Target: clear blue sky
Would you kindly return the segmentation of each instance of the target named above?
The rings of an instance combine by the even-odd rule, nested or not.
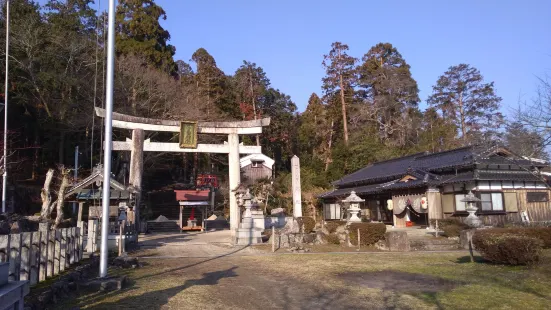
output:
[[[477,67],[488,81],[494,81],[498,95],[503,98],[504,113],[517,105],[519,99],[528,100],[534,96],[538,77],[551,72],[551,0],[513,1],[509,0],[429,1],[420,0],[380,1],[271,0],[198,1],[156,0],[167,11],[167,20],[162,23],[172,36],[171,43],[177,48],[176,59],[189,60],[196,49],[202,47],[215,57],[218,66],[228,74],[233,73],[245,59],[254,62],[265,70],[273,86],[290,95],[302,112],[312,91],[320,93],[321,78],[325,74],[321,64],[323,55],[329,51],[332,42],[340,41],[349,45],[351,55],[359,58],[378,42],[390,42],[396,47],[410,65],[414,79],[418,80],[421,100],[425,101],[438,77],[451,65],[467,63]],[[102,0],[102,6],[108,1]]]

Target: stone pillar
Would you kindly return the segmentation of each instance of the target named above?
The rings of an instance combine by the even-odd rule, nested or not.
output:
[[[228,135],[228,139],[229,153],[228,157],[229,169],[229,188],[230,220],[230,228],[232,236],[235,236],[236,229],[238,229],[240,221],[240,217],[236,194],[235,191],[240,183],[239,143],[239,138],[238,134],[234,133]]]
[[[426,193],[427,197],[428,209],[428,215],[429,221],[435,219],[442,219],[443,217],[443,213],[441,197],[440,191],[436,188],[429,188]]]
[[[293,207],[293,215],[295,218],[302,217],[302,204],[301,191],[300,168],[300,161],[298,157],[294,155],[291,160],[292,180]]]
[[[137,231],[139,231],[140,219],[140,212],[139,208],[141,199],[142,179],[143,171],[143,157],[144,139],[145,135],[143,129],[134,129],[132,133],[132,139],[131,158],[130,163],[129,182],[135,189],[137,191],[135,201],[136,204],[134,208],[135,226]]]
[[[92,253],[96,251],[97,250],[97,246],[98,226],[98,220],[89,220],[88,223],[88,238],[86,248],[86,252],[88,253]]]

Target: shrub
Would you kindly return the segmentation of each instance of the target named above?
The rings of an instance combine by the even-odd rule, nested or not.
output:
[[[530,237],[538,239],[542,241],[543,248],[551,248],[551,227],[525,227],[527,228],[519,227],[513,228],[496,228],[490,229],[493,233],[510,234],[514,235]]]
[[[334,233],[340,225],[341,226],[342,226],[346,224],[346,222],[343,223],[342,221],[332,221],[327,223],[326,223],[324,227],[328,230],[329,233]]]
[[[450,237],[458,237],[460,236],[460,232],[466,228],[465,226],[461,226],[456,224],[451,224],[444,226],[442,229],[444,233],[445,236]]]
[[[340,240],[337,234],[332,233],[330,234],[325,236],[326,240],[329,244],[340,244]]]
[[[311,233],[315,227],[316,224],[314,219],[310,217],[300,217],[302,218],[297,218],[299,225],[303,225],[304,229],[304,233]]]
[[[539,259],[543,242],[539,239],[522,235],[516,235],[509,233],[505,233],[495,229],[487,229],[489,230],[477,231],[473,237],[473,244],[476,250],[480,252],[483,258],[494,263],[516,265],[524,265],[536,263]]]
[[[382,223],[352,223],[349,228],[349,234],[350,240],[352,244],[357,245],[358,235],[358,228],[360,233],[360,243],[365,246],[374,244],[380,240],[383,239],[386,232],[386,225]]]

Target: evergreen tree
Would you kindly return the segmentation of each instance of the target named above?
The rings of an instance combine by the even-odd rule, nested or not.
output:
[[[160,19],[166,20],[166,12],[152,0],[119,0],[116,15],[116,47],[118,55],[133,55],[145,58],[149,63],[162,70],[175,75],[177,68],[173,59],[175,52],[175,47],[169,44],[170,36],[169,32],[162,27],[160,23]]]
[[[410,68],[397,49],[389,43],[379,43],[371,48],[362,58],[363,63],[358,67],[360,92],[366,101],[368,119],[375,122],[380,129],[380,136],[385,141],[389,141],[400,146],[406,145],[405,137],[407,133],[407,128],[403,126],[410,122],[407,118],[408,112],[417,107],[419,100],[417,83],[411,75]]]
[[[335,93],[338,92],[340,96],[341,109],[342,115],[342,122],[345,145],[348,145],[348,135],[347,100],[345,94],[346,89],[354,85],[356,78],[355,65],[357,60],[353,57],[348,55],[347,52],[349,49],[348,45],[338,42],[334,42],[331,46],[332,48],[328,54],[324,55],[324,59],[322,63],[326,71],[326,75],[322,80],[324,89],[326,96],[330,96]]]
[[[421,152],[422,151],[441,152],[459,146],[455,138],[457,130],[457,127],[452,123],[446,120],[439,115],[435,108],[429,108],[423,113],[417,150]]]
[[[223,71],[217,67],[215,59],[204,48],[200,48],[192,55],[192,59],[196,64],[196,73],[194,77],[197,91],[203,103],[201,109],[206,113],[208,118],[212,114],[216,114],[219,110],[228,113],[235,115],[236,113],[236,105],[232,102],[228,102],[228,97],[227,93],[228,85],[227,79]]]
[[[427,101],[431,106],[441,111],[444,118],[451,121],[459,128],[459,132],[464,145],[475,142],[480,142],[480,139],[489,139],[491,135],[495,135],[503,120],[502,114],[499,111],[501,99],[495,93],[493,82],[486,84],[479,70],[467,64],[461,64],[451,67],[441,76],[433,87],[433,92]]]

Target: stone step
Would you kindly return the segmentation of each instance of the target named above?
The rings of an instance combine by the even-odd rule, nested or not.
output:
[[[459,250],[460,246],[459,240],[448,239],[444,238],[436,238],[432,239],[428,238],[422,239],[409,239],[410,244],[410,248],[414,251],[438,251]]]

